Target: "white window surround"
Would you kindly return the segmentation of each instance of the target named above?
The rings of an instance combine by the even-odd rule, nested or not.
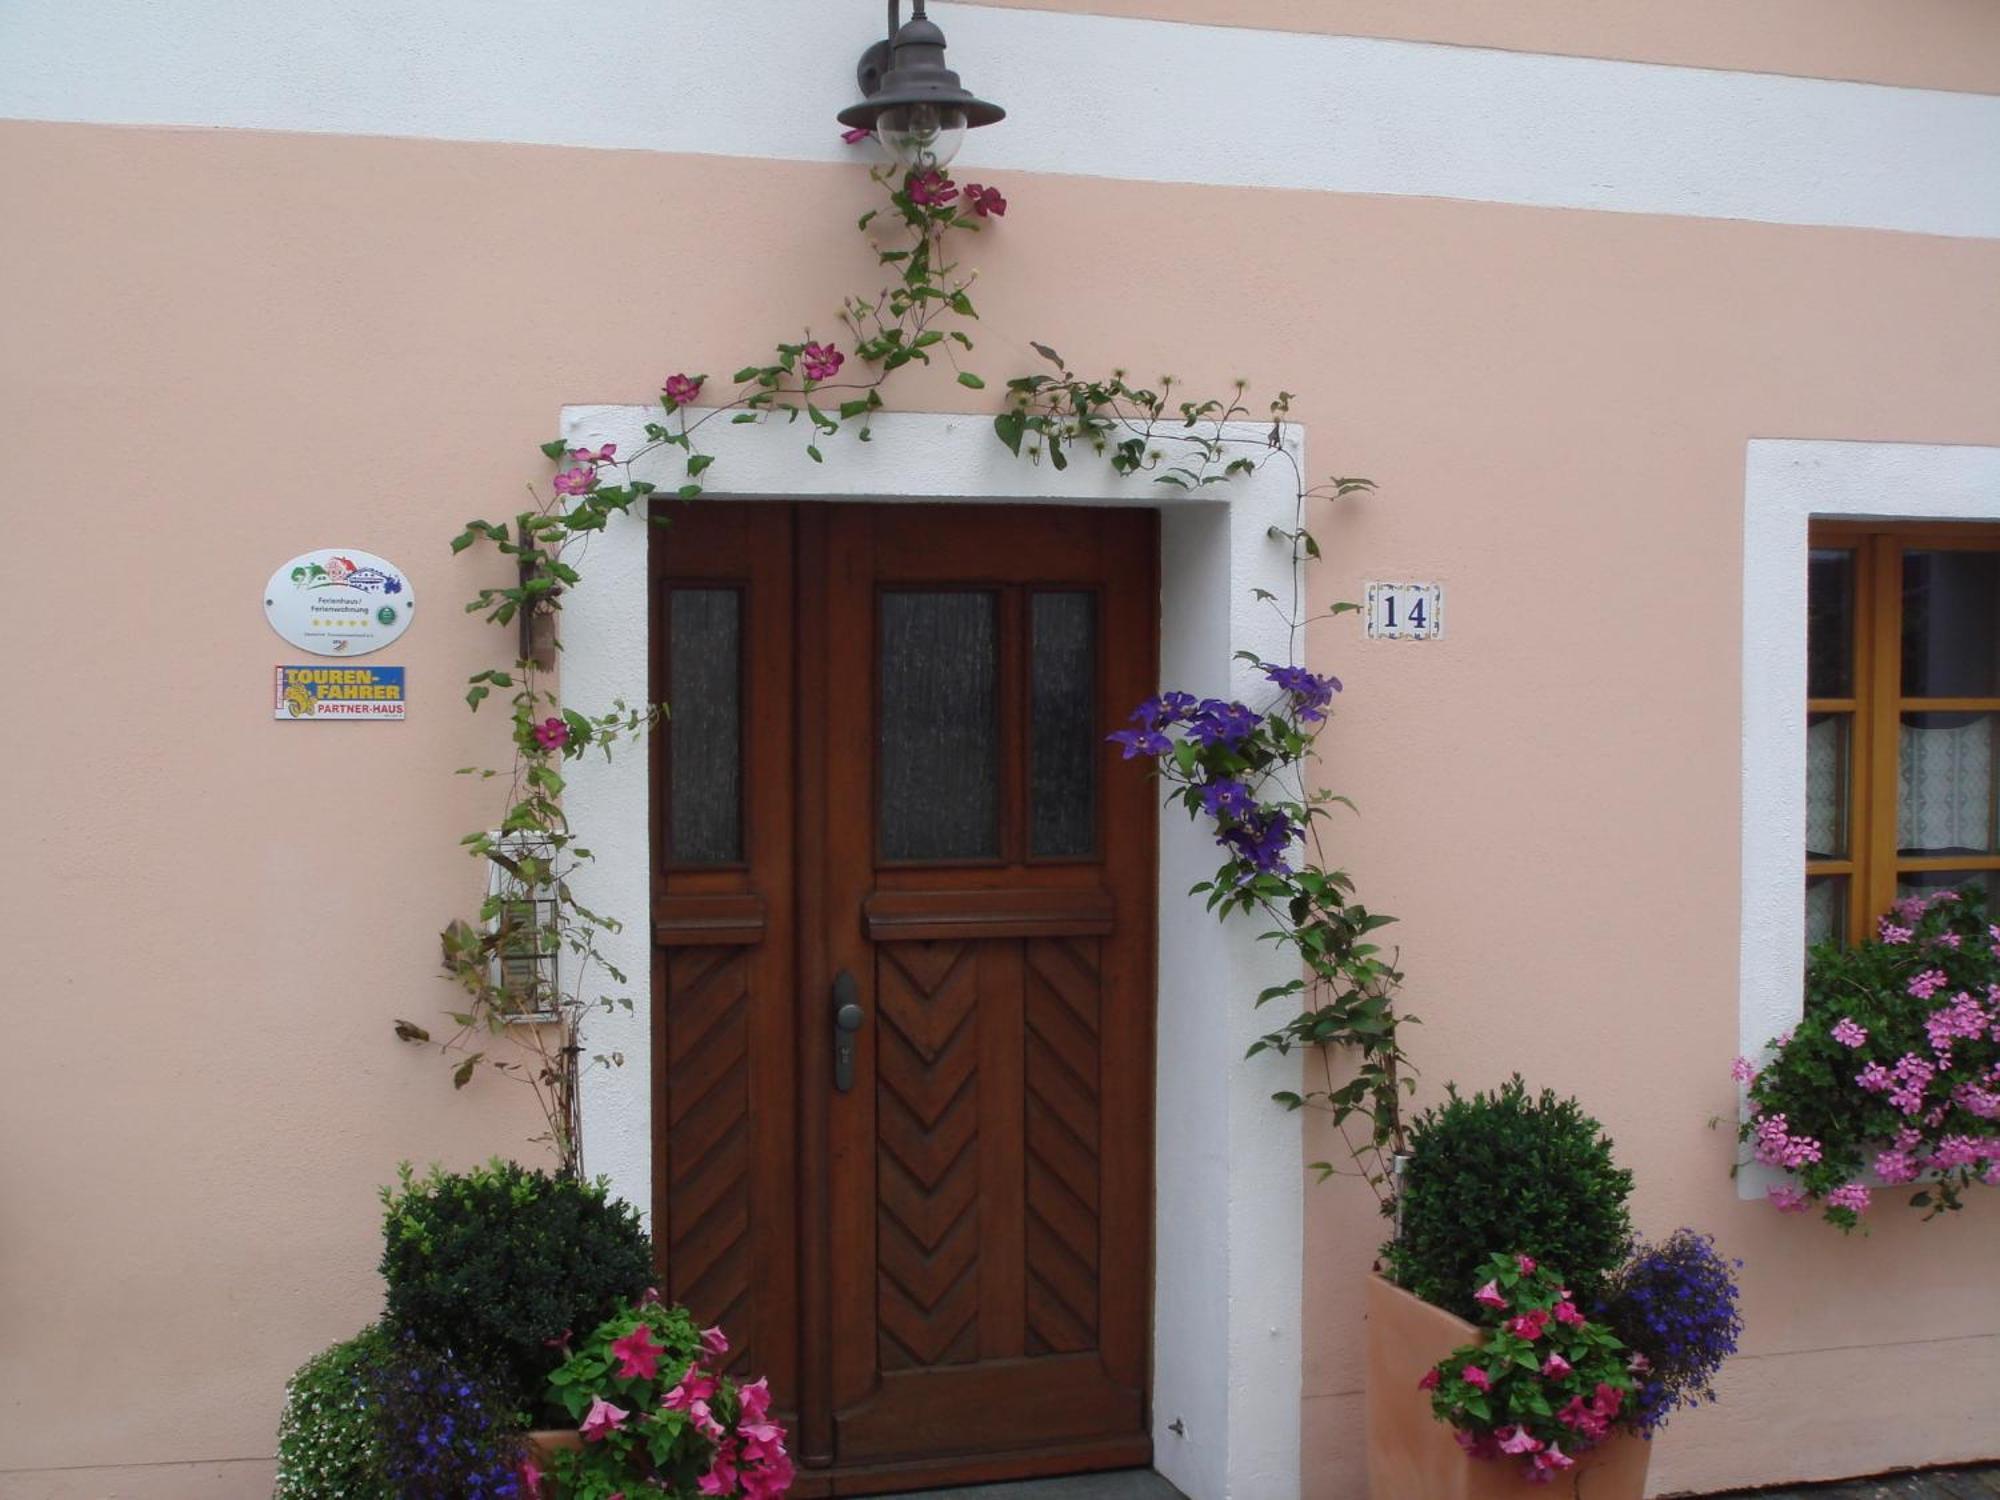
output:
[[[1807,564],[1809,522],[1815,517],[2000,521],[2000,447],[1879,442],[1757,440],[1747,444],[1744,518],[1742,798],[1742,928],[1740,958],[1739,1052],[1752,1057],[1802,1015],[1806,778]],[[1737,1176],[1741,1197],[1760,1197],[1781,1175],[1752,1163]]]
[[[1162,810],[1160,829],[1153,1387],[1151,1408],[1157,1469],[1194,1500],[1254,1500],[1298,1494],[1300,1469],[1301,1307],[1304,1178],[1301,1121],[1270,1103],[1273,1089],[1294,1087],[1295,1062],[1243,1054],[1262,1029],[1250,999],[1296,970],[1247,920],[1216,923],[1185,892],[1216,867],[1214,845],[1178,808]],[[1249,697],[1258,687],[1239,649],[1282,660],[1288,647],[1283,619],[1251,590],[1289,598],[1295,574],[1289,546],[1268,531],[1293,525],[1296,499],[1291,465],[1278,460],[1196,496],[1112,473],[1104,463],[1082,459],[1063,471],[1012,457],[994,437],[989,416],[891,412],[873,418],[873,440],[823,439],[824,465],[806,457],[804,427],[716,422],[703,431],[718,499],[1156,506],[1162,513],[1162,681],[1203,694]],[[596,858],[571,880],[580,901],[627,923],[600,946],[629,977],[635,1010],[590,1021],[587,1051],[624,1053],[623,1068],[586,1072],[581,1103],[589,1171],[609,1175],[618,1193],[650,1215],[650,870],[647,756],[631,753],[608,762],[586,755],[573,766],[566,801],[572,825]],[[640,520],[615,518],[580,563],[588,580],[564,600],[564,693],[581,706],[647,700],[647,530]],[[657,407],[565,407],[560,431],[571,444],[638,452]],[[680,453],[667,448],[634,468],[668,495],[682,482]],[[1303,429],[1287,425],[1282,442],[1303,466]],[[1231,435],[1259,441],[1269,427],[1245,425]]]

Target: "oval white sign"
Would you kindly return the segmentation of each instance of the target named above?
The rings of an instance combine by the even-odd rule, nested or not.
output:
[[[354,548],[332,548],[306,553],[283,564],[272,575],[265,592],[265,612],[271,627],[289,644],[316,655],[354,657],[377,651],[395,641],[408,627],[414,607],[414,592],[402,572],[380,556]]]

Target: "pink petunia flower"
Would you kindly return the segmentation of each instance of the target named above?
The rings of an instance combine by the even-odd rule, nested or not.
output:
[[[584,1441],[598,1441],[622,1425],[630,1417],[630,1412],[600,1397],[595,1397],[584,1419],[579,1425],[579,1431]]]
[[[1642,1375],[1651,1371],[1652,1367],[1650,1359],[1641,1352],[1634,1352],[1627,1363],[1628,1371],[1636,1375]]]
[[[609,1348],[613,1358],[618,1361],[618,1373],[621,1378],[650,1380],[655,1377],[663,1346],[654,1343],[651,1326],[642,1324],[632,1332],[612,1342]]]
[[[713,1358],[720,1358],[729,1352],[730,1344],[721,1327],[718,1325],[702,1330],[700,1336],[701,1347]]]
[[[1538,1263],[1533,1257],[1525,1254],[1516,1254],[1517,1267],[1522,1275],[1531,1275],[1536,1271]]]
[[[1532,1436],[1524,1426],[1517,1424],[1512,1427],[1497,1429],[1494,1435],[1501,1453],[1509,1455],[1524,1455],[1537,1453],[1544,1447],[1543,1443]]]
[[[1572,1372],[1573,1367],[1561,1354],[1552,1352],[1544,1362],[1540,1371],[1546,1379],[1561,1379]]]
[[[1539,1339],[1545,1331],[1550,1314],[1546,1310],[1536,1309],[1509,1320],[1505,1325],[1507,1331],[1529,1342]]]
[[[542,1471],[532,1456],[523,1458],[519,1467],[519,1473],[525,1495],[531,1500],[539,1500],[542,1495]]]
[[[1472,1365],[1466,1365],[1461,1372],[1461,1377],[1465,1382],[1481,1392],[1490,1392],[1492,1384],[1491,1379],[1482,1368]]]
[[[1440,1371],[1436,1368],[1431,1368],[1421,1377],[1418,1383],[1418,1389],[1425,1391],[1431,1391],[1436,1389],[1441,1381]]]
[[[1558,1302],[1551,1311],[1555,1321],[1566,1326],[1580,1326],[1587,1321],[1584,1316],[1573,1304],[1565,1293],[1563,1299]]]
[[[692,1364],[680,1380],[661,1398],[663,1410],[689,1411],[697,1401],[705,1401],[716,1393],[717,1383],[714,1377],[703,1373],[698,1365]]]
[[[1498,1290],[1497,1281],[1490,1280],[1474,1293],[1474,1301],[1483,1306],[1496,1309],[1503,1309],[1509,1305],[1504,1295]]]

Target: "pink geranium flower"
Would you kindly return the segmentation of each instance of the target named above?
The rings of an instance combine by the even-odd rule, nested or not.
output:
[[[612,1342],[609,1348],[613,1358],[618,1361],[618,1373],[622,1378],[652,1380],[656,1374],[660,1357],[664,1350],[663,1346],[654,1343],[651,1326],[642,1324],[631,1333]]]
[[[1808,1195],[1801,1189],[1795,1186],[1784,1184],[1776,1184],[1767,1189],[1767,1197],[1770,1203],[1781,1212],[1791,1213],[1803,1211],[1808,1205]]]
[[[630,1417],[630,1412],[611,1403],[600,1396],[594,1399],[584,1419],[579,1425],[579,1431],[585,1441],[599,1441],[623,1424]]]
[[[1843,1017],[1831,1030],[1832,1038],[1848,1048],[1859,1048],[1867,1041],[1867,1031],[1850,1017]]]
[[[1508,1302],[1504,1295],[1500,1293],[1496,1281],[1489,1281],[1474,1293],[1474,1301],[1482,1306],[1498,1309],[1508,1307]]]

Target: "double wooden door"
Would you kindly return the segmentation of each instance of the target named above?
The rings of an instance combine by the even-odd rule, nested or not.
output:
[[[1156,683],[1158,525],[1152,512],[1020,507],[702,503],[676,507],[652,541],[654,682],[671,715],[654,751],[654,1228],[665,1288],[732,1335],[735,1371],[768,1374],[792,1431],[803,1497],[1146,1463],[1151,1253],[1155,786],[1104,740]]]

